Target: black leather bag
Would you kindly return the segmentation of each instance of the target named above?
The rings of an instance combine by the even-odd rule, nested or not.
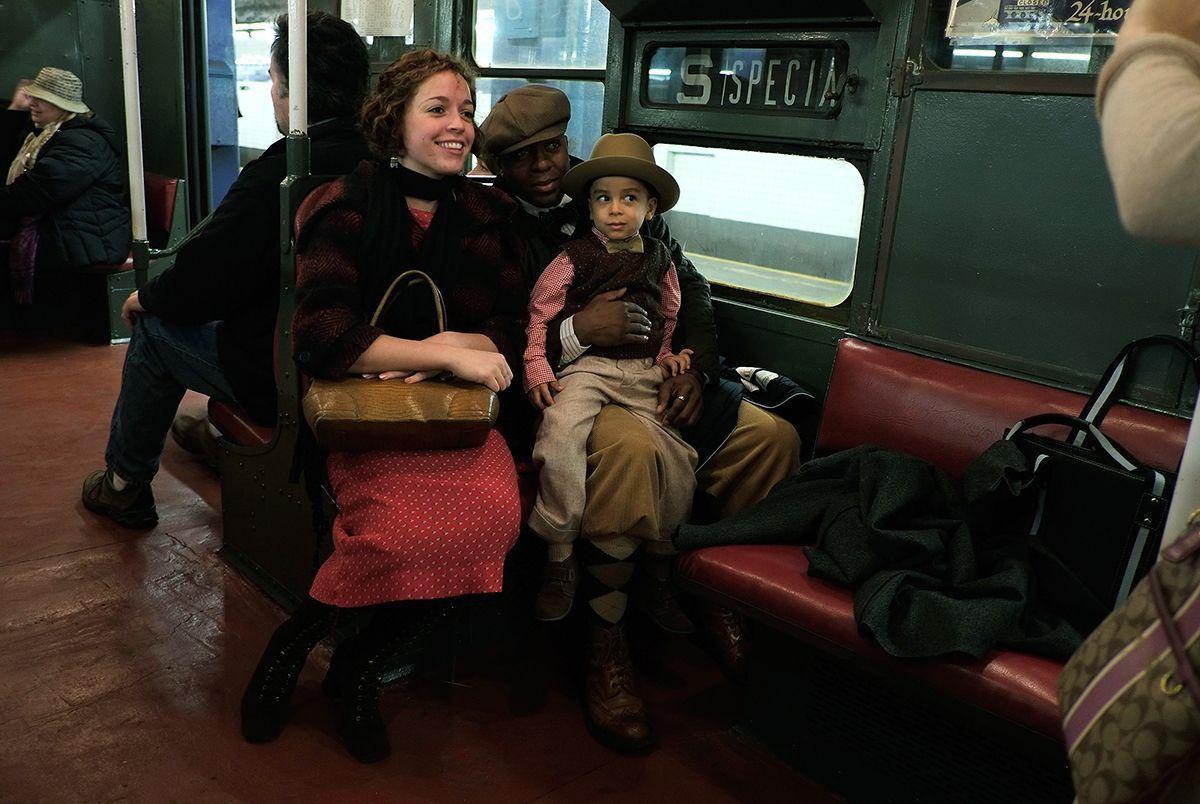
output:
[[[1079,417],[1045,413],[1018,422],[1004,435],[1023,452],[1033,472],[1024,495],[1031,506],[1029,533],[1033,564],[1040,596],[1049,608],[1061,614],[1084,635],[1088,633],[1123,600],[1156,562],[1176,475],[1145,465],[1101,430],[1101,423],[1127,381],[1128,370],[1139,352],[1152,345],[1167,345],[1183,352],[1200,380],[1200,357],[1189,344],[1169,336],[1152,336],[1134,341],[1124,347],[1108,367]],[[1031,432],[1049,424],[1068,428],[1066,442]]]

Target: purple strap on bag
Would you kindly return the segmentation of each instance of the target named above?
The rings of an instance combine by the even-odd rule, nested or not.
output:
[[[1159,619],[1144,631],[1139,638],[1114,657],[1095,677],[1064,718],[1064,734],[1069,751],[1073,751],[1095,722],[1119,697],[1123,691],[1144,676],[1148,669],[1170,653],[1174,655],[1179,683],[1186,687],[1200,707],[1200,684],[1186,651],[1187,644],[1200,635],[1200,588],[1193,590],[1175,615],[1171,616],[1157,570],[1153,568],[1147,579]],[[1194,526],[1163,555],[1168,560],[1176,562],[1185,560],[1200,549],[1200,527]]]

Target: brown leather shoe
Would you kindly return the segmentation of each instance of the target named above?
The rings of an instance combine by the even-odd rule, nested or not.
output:
[[[198,416],[187,413],[178,413],[172,423],[171,432],[173,440],[186,451],[200,457],[207,466],[215,471],[218,466],[219,447],[216,439],[209,430],[207,415]]]
[[[729,678],[736,681],[744,681],[746,672],[746,659],[749,643],[743,616],[736,611],[711,603],[702,603],[699,608],[704,639],[718,665]]]
[[[678,590],[670,576],[673,558],[653,558],[647,557],[638,574],[633,594],[635,605],[642,611],[663,631],[674,634],[693,634],[697,628],[680,605]]]
[[[585,675],[585,720],[588,730],[597,741],[608,747],[621,752],[635,752],[644,750],[654,745],[655,739],[652,728],[646,714],[644,703],[634,688],[633,671],[623,626],[618,624],[610,626],[592,626],[590,630]]]
[[[148,483],[130,483],[121,491],[116,491],[111,478],[111,470],[97,470],[88,475],[84,480],[81,499],[83,504],[88,510],[107,517],[125,527],[138,529],[154,527],[158,520],[153,494]]]
[[[542,573],[542,583],[535,602],[534,616],[538,621],[553,622],[563,620],[571,611],[578,582],[578,569],[576,560],[573,555],[560,562],[546,561]]]

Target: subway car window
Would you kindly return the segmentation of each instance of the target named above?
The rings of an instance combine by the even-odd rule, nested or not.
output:
[[[941,0],[931,17],[930,52],[936,64],[948,69],[1021,73],[1095,74],[1099,71],[1112,53],[1116,37],[1131,0],[1071,0],[1067,2],[1011,2],[1007,0]]]
[[[540,2],[536,0],[479,0],[475,6],[474,52],[476,63],[481,67],[559,69],[600,69],[605,68],[610,14],[598,0],[564,0],[560,2]]]
[[[247,23],[238,22],[234,27],[238,110],[238,139],[244,164],[280,137],[274,118],[270,93],[270,47],[274,39],[273,23],[266,19]]]
[[[571,153],[585,159],[601,133],[605,84],[594,73],[585,80],[577,77],[580,70],[603,70],[606,66],[610,14],[598,0],[567,0],[553,3],[534,0],[478,0],[475,7],[474,58],[482,73],[477,83],[477,120],[484,120],[495,102],[507,92],[526,83],[528,78],[512,75],[512,70],[537,70],[541,73],[537,80],[562,90],[571,102],[571,118],[567,133]],[[503,71],[504,75],[488,75],[491,70]]]
[[[838,306],[849,297],[853,282],[865,191],[863,178],[855,166],[844,160],[658,143],[654,149],[656,160],[675,176],[681,187],[681,200],[667,216],[673,234],[695,265],[713,283],[824,307]]]

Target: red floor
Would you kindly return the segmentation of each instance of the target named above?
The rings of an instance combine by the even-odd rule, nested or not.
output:
[[[383,699],[395,753],[379,766],[362,766],[347,756],[334,735],[334,712],[317,687],[329,654],[320,648],[301,679],[292,723],[275,744],[247,746],[238,735],[236,713],[242,687],[281,612],[217,556],[221,535],[219,482],[204,467],[169,441],[154,488],[162,521],[152,532],[132,532],[91,516],[78,502],[82,478],[102,464],[109,417],[119,383],[124,347],[92,346],[0,336],[0,678],[0,801],[373,799],[427,801],[755,800],[830,801],[837,799],[731,734],[738,712],[737,691],[719,676],[705,655],[683,640],[666,642],[655,677],[640,679],[663,743],[647,757],[620,757],[593,742],[583,728],[570,681],[543,639],[529,658],[507,663],[481,656],[450,671],[393,685]]]

